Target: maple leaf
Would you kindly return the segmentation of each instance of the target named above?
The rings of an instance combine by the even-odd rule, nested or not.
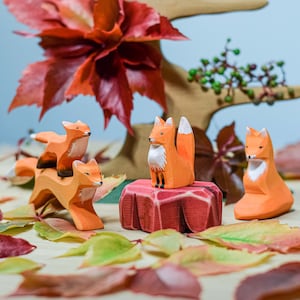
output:
[[[143,3],[133,1],[129,2],[122,0],[107,0],[103,1],[77,0],[62,1],[54,0],[4,0],[10,11],[21,22],[40,32],[36,34],[28,33],[18,33],[27,36],[35,36],[41,39],[39,44],[44,50],[46,59],[32,64],[25,69],[15,96],[9,107],[9,111],[23,105],[35,105],[41,108],[40,120],[49,109],[66,101],[70,101],[79,94],[95,96],[96,100],[102,108],[105,121],[105,128],[114,114],[132,134],[130,118],[133,107],[133,93],[137,92],[155,101],[166,111],[166,104],[163,80],[160,67],[161,63],[161,55],[159,51],[147,42],[165,39],[179,40],[186,39],[165,17],[161,16],[152,8]]]
[[[233,249],[247,250],[249,252],[261,253],[267,251],[275,251],[281,253],[286,253],[300,248],[300,227],[290,227],[286,224],[282,224],[277,220],[271,220],[255,221],[257,220],[249,222],[232,224],[212,227],[202,232],[194,233],[189,234],[189,237],[197,238],[205,241],[209,241]]]
[[[278,267],[264,273],[251,276],[247,277],[240,283],[235,292],[235,300],[258,300],[267,299],[271,300],[280,299],[299,299],[300,291],[300,263],[295,261],[284,264]]]
[[[236,135],[234,130],[235,126],[235,122],[221,129],[216,138],[216,147],[213,146],[206,134],[204,130],[197,128],[193,128],[195,139],[195,176],[197,180],[204,181],[214,181],[219,187],[225,195],[226,200],[226,204],[236,203],[244,195],[243,180],[244,169],[246,165],[246,159],[243,145]]]

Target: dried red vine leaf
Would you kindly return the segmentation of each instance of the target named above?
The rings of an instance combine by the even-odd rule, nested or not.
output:
[[[114,114],[127,128],[131,133],[130,117],[133,106],[133,93],[137,92],[155,101],[165,110],[167,110],[164,89],[164,84],[160,69],[161,55],[154,47],[146,42],[164,39],[181,40],[185,38],[165,17],[161,16],[152,8],[143,3],[135,1],[113,0],[98,1],[84,0],[68,0],[64,1],[52,0],[3,0],[10,11],[18,20],[31,28],[40,31],[36,34],[19,32],[20,35],[40,37],[39,45],[44,49],[46,60],[33,63],[26,68],[21,79],[16,95],[9,107],[9,111],[23,105],[35,105],[41,108],[40,119],[50,109],[60,104],[64,101],[70,101],[79,94],[95,96],[96,100],[102,108],[106,126]]]
[[[214,181],[219,187],[225,195],[226,199],[226,204],[236,203],[242,196],[244,192],[243,185],[243,175],[246,164],[246,160],[243,143],[238,138],[235,133],[235,122],[221,129],[216,138],[216,146],[214,147],[204,130],[197,128],[193,128],[195,139],[196,148],[195,149],[195,175],[197,180],[208,181]]]
[[[264,273],[251,276],[248,277],[242,281],[236,290],[235,295],[235,300],[279,300],[284,299],[286,300],[299,299],[300,295],[300,262],[291,262],[282,265],[269,271]]]
[[[0,234],[0,258],[16,256],[27,254],[33,251],[36,247],[25,240],[20,238],[16,238],[11,236]]]

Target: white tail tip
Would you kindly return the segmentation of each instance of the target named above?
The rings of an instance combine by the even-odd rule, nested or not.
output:
[[[186,117],[181,117],[180,120],[178,131],[178,133],[183,134],[188,134],[192,133],[192,129],[190,124]]]
[[[36,139],[36,135],[37,134],[33,133],[31,134],[30,135],[31,140],[32,139]]]

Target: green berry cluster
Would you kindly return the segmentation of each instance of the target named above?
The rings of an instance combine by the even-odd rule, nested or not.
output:
[[[283,99],[283,93],[274,92],[274,88],[281,86],[286,87],[290,96],[294,96],[294,90],[288,87],[287,88],[283,61],[272,61],[259,67],[254,63],[248,64],[245,66],[238,66],[229,62],[230,56],[238,56],[242,52],[237,48],[230,48],[229,45],[232,39],[227,39],[224,49],[219,56],[215,56],[210,60],[203,58],[200,61],[202,66],[190,69],[188,73],[188,81],[192,82],[196,82],[200,84],[201,88],[205,91],[212,89],[216,95],[220,95],[223,90],[226,90],[226,94],[223,99],[217,99],[223,103],[232,103],[234,99],[234,89],[238,88],[250,98],[254,104],[259,104],[263,99],[269,104],[273,104],[276,99]],[[262,87],[262,91],[259,95],[255,95],[254,89],[250,87],[258,84]]]

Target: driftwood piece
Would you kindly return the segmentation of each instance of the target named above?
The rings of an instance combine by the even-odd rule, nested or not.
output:
[[[191,83],[187,81],[187,71],[180,67],[167,61],[167,59],[163,57],[162,66],[162,72],[165,83],[165,89],[167,101],[168,112],[164,114],[163,118],[173,117],[175,123],[178,123],[181,116],[185,115],[193,127],[198,127],[205,130],[208,128],[211,118],[217,111],[233,105],[237,105],[250,103],[249,97],[237,89],[234,92],[234,104],[223,103],[221,106],[217,101],[218,97],[224,98],[225,92],[217,97],[213,91],[203,92],[197,83]],[[126,173],[127,177],[132,179],[141,178],[149,178],[149,170],[147,162],[147,155],[149,147],[148,138],[152,128],[153,124],[140,124],[133,126],[134,136],[127,135],[125,142],[119,153],[114,159],[107,163],[102,165],[102,171],[106,174],[117,174]],[[157,9],[161,14],[166,16],[171,19],[201,14],[229,12],[232,11],[258,9],[266,5],[268,1],[262,0],[253,0],[249,1],[239,0],[202,0],[192,0],[188,1],[174,0],[141,0]],[[279,88],[273,90],[276,92],[283,92],[283,98],[278,100],[294,99],[300,97],[300,86],[295,86],[293,97],[289,96],[285,88]],[[262,88],[254,88],[255,94],[260,94]],[[158,42],[155,46],[160,47]]]

